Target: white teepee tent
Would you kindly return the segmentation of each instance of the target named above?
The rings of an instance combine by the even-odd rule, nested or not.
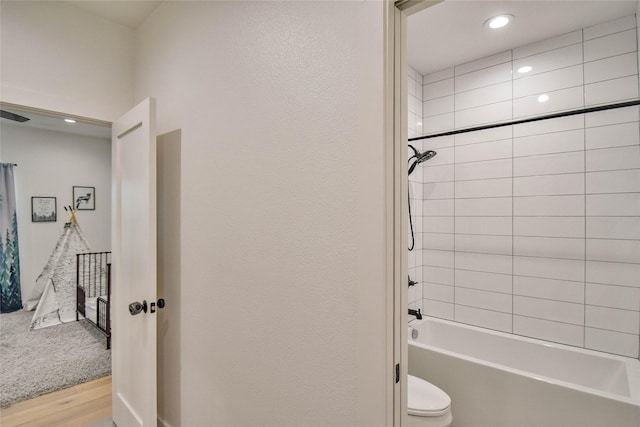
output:
[[[64,225],[64,229],[47,263],[38,278],[32,295],[25,305],[25,309],[30,310],[36,309],[31,322],[31,329],[36,329],[76,320],[76,254],[90,252],[90,247],[76,219],[74,209],[71,213],[70,221]]]

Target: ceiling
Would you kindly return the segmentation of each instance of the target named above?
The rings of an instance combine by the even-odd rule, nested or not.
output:
[[[446,0],[438,4],[408,17],[407,45],[408,65],[421,74],[427,74],[527,44],[635,13],[638,5],[637,0],[596,0],[556,1],[534,0],[498,1],[470,0]],[[509,26],[496,30],[485,29],[483,25],[488,18],[505,13],[514,15],[515,19]]]
[[[78,120],[76,123],[71,124],[64,121],[64,116],[60,115],[55,115],[43,114],[10,106],[1,105],[3,110],[29,118],[31,120],[21,123],[0,117],[0,126],[5,126],[7,125],[20,127],[33,128],[50,131],[61,132],[91,137],[107,139],[111,139],[111,127],[99,125],[92,123],[84,123]]]
[[[85,0],[69,0],[68,3],[109,20],[123,25],[135,30],[156,8],[162,1],[150,0],[93,0],[89,1]]]

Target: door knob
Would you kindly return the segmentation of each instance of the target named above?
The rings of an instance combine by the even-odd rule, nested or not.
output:
[[[144,299],[142,303],[138,302],[137,301],[130,304],[129,305],[129,311],[131,315],[136,315],[143,311],[146,313],[147,311],[147,303]]]

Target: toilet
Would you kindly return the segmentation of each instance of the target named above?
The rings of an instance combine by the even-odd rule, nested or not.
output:
[[[442,390],[436,386],[420,378],[408,374],[408,394],[407,398],[408,414],[408,427],[450,427],[452,423],[451,400],[449,396]]]

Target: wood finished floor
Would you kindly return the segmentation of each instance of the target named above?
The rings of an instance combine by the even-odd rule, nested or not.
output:
[[[103,378],[61,390],[29,400],[16,403],[0,409],[0,426],[7,427],[27,426],[32,427],[85,427],[90,424],[108,417],[112,416],[111,388],[112,384],[111,375]]]

